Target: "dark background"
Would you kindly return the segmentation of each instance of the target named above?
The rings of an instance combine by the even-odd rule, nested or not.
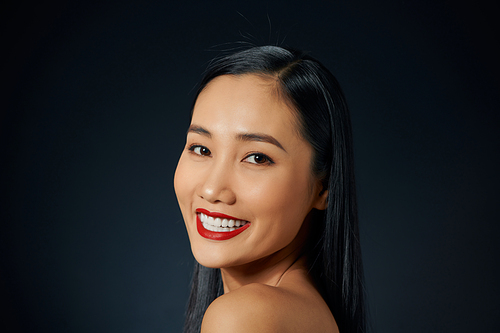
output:
[[[0,312],[1,332],[180,332],[193,259],[173,190],[173,173],[183,145],[194,88],[209,59],[243,44],[277,44],[305,49],[331,69],[343,86],[351,108],[354,131],[360,218],[368,297],[373,329],[377,332],[495,332],[500,315],[498,218],[499,82],[497,9],[493,2],[419,1],[255,1],[113,2],[71,1],[4,4],[1,12],[2,78],[0,126],[1,149]]]

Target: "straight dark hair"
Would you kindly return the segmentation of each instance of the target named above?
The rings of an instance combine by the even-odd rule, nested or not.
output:
[[[313,146],[312,172],[322,180],[323,189],[328,191],[328,207],[323,211],[314,210],[312,222],[304,252],[308,260],[309,272],[322,296],[329,307],[337,323],[340,333],[366,332],[366,315],[364,299],[363,272],[359,237],[357,207],[355,188],[352,134],[349,111],[343,93],[337,80],[321,63],[302,52],[275,46],[255,47],[216,59],[210,63],[196,93],[195,100],[203,89],[215,78],[222,75],[236,75],[255,74],[277,80],[280,96],[290,104],[296,113],[302,137]],[[185,333],[200,332],[203,316],[210,303],[223,293],[222,279],[219,269],[208,268],[195,263],[191,293],[188,304],[184,328]]]

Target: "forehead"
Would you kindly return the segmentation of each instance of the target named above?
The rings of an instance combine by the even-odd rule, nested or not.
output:
[[[211,81],[199,95],[195,104],[193,112],[192,123],[206,127],[211,131],[222,133],[227,132],[270,132],[267,134],[289,137],[298,135],[298,128],[296,113],[282,96],[279,89],[279,83],[274,79],[251,74],[237,76],[231,75],[219,76]]]

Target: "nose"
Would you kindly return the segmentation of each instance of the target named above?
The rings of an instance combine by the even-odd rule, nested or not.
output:
[[[210,168],[206,172],[204,180],[200,185],[198,189],[198,195],[202,198],[211,203],[222,203],[230,205],[234,204],[236,201],[236,196],[231,185],[232,172],[230,168],[221,161],[212,164]]]

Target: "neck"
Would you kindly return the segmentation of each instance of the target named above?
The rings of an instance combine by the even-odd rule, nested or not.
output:
[[[294,240],[289,245],[277,252],[258,260],[239,266],[221,268],[221,273],[224,289],[224,294],[248,284],[257,283],[273,286],[278,286],[285,275],[289,272],[293,270],[302,268],[307,270],[307,265],[302,250],[306,240],[307,230],[301,230],[306,228],[307,223],[303,223],[303,227]]]

